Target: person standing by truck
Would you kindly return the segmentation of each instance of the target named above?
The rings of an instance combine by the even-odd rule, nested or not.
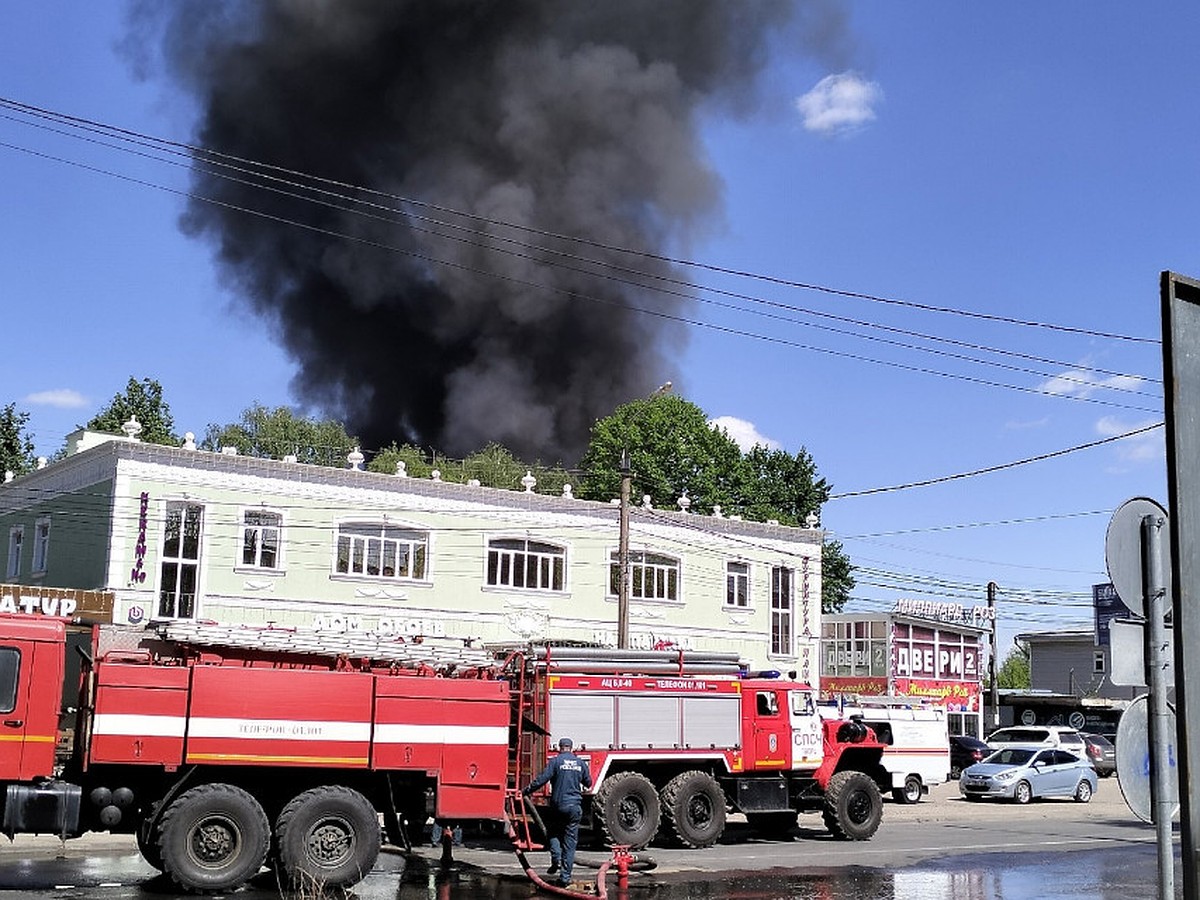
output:
[[[540,774],[527,785],[523,792],[526,796],[549,782],[551,789],[551,805],[547,808],[550,813],[545,824],[548,833],[551,862],[546,874],[553,875],[561,870],[560,885],[570,885],[582,813],[582,790],[591,787],[592,782],[587,762],[572,752],[573,742],[569,737],[563,737],[558,742],[559,751]]]

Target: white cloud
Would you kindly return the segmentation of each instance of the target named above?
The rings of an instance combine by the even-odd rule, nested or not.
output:
[[[1129,463],[1156,462],[1165,459],[1165,429],[1156,428],[1117,442],[1114,444],[1119,459]],[[1095,428],[1098,434],[1104,437],[1111,437],[1153,425],[1156,420],[1152,419],[1131,423],[1122,421],[1117,416],[1106,416],[1097,421]]]
[[[1049,416],[1045,416],[1038,419],[1030,420],[1010,420],[1003,425],[1006,430],[1017,430],[1038,429],[1049,425],[1051,420]]]
[[[759,433],[755,425],[750,422],[730,416],[722,416],[710,420],[708,424],[712,427],[724,429],[743,452],[747,452],[756,445],[762,445],[772,450],[782,449],[782,444]]]
[[[807,130],[826,135],[833,135],[852,131],[874,120],[876,116],[873,107],[883,100],[883,91],[876,82],[866,80],[853,71],[824,77],[812,90],[795,99],[795,104],[803,119],[804,126]]]
[[[88,401],[83,395],[74,390],[65,388],[36,392],[23,397],[22,402],[33,405],[48,406],[65,409],[84,407]]]
[[[1100,390],[1130,391],[1135,390],[1143,384],[1144,380],[1140,376],[1124,375],[1115,375],[1101,378],[1089,370],[1069,370],[1040,383],[1037,390],[1057,396],[1091,397]]]

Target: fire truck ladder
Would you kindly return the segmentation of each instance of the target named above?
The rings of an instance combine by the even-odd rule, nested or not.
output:
[[[405,668],[417,669],[424,668],[440,671],[467,668],[490,668],[494,662],[492,651],[472,646],[464,639],[386,635],[370,633],[329,633],[308,629],[273,626],[222,625],[204,622],[168,622],[151,625],[160,638],[180,644],[320,656],[330,658],[341,657],[385,662]]]

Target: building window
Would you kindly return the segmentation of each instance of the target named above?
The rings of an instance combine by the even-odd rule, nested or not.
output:
[[[50,538],[50,518],[38,519],[35,524],[32,565],[31,571],[36,574],[45,573],[47,569]]]
[[[678,598],[680,561],[676,558],[664,555],[639,551],[629,551],[630,579],[630,594],[631,598],[676,601]],[[619,552],[613,552],[610,556],[610,596],[619,596],[620,558]]]
[[[726,598],[725,602],[727,606],[745,608],[749,606],[749,576],[750,568],[749,563],[731,561],[726,563]]]
[[[8,554],[6,570],[6,578],[13,579],[20,576],[20,559],[23,542],[24,526],[20,525],[10,528]]]
[[[1106,671],[1106,665],[1105,654],[1103,650],[1094,650],[1093,674],[1104,674]]]
[[[564,590],[565,580],[566,554],[565,548],[546,543],[517,539],[492,539],[488,543],[486,581],[489,586],[560,592]]]
[[[429,537],[428,532],[373,522],[342,523],[338,528],[335,570],[338,574],[397,580],[422,580],[426,578]]]
[[[273,570],[280,568],[280,541],[282,517],[280,513],[257,509],[244,511],[241,532],[241,545],[240,566]]]
[[[771,653],[775,655],[794,656],[793,624],[794,608],[793,586],[794,569],[782,567],[773,567],[771,577]]]
[[[195,617],[200,554],[200,541],[203,506],[180,501],[167,503],[162,556],[158,617],[190,619]]]

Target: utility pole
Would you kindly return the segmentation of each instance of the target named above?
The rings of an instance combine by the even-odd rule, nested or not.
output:
[[[989,668],[991,724],[989,731],[999,726],[998,668],[997,654],[998,648],[997,636],[998,626],[995,609],[996,595],[999,586],[993,581],[989,581],[987,588],[987,604],[991,626],[989,661]]]
[[[618,649],[628,649],[629,635],[629,615],[630,575],[629,546],[630,516],[630,499],[632,475],[629,450],[624,449],[621,456],[621,480],[619,526],[618,575],[618,616],[617,643]]]

